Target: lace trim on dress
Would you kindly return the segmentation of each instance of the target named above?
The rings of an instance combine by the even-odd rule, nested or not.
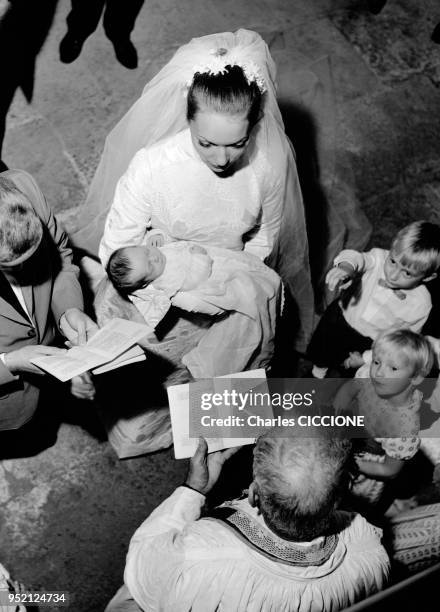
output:
[[[215,520],[220,521],[235,533],[243,541],[270,559],[284,564],[303,567],[312,566],[319,566],[325,563],[333,554],[338,543],[338,535],[332,535],[325,537],[319,542],[305,546],[284,540],[273,533],[266,527],[255,520],[246,513],[234,508],[223,506],[212,511],[210,516],[201,520]]]

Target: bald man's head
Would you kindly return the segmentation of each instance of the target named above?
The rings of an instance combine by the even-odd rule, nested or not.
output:
[[[258,439],[254,452],[254,485],[260,510],[268,527],[282,538],[297,541],[309,541],[328,532],[331,523],[332,513],[343,489],[348,481],[348,472],[347,465],[350,457],[351,443],[347,440],[324,437],[305,438],[287,437],[276,437],[269,432]]]

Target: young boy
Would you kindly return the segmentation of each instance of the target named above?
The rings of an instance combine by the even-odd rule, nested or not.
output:
[[[378,334],[387,329],[405,327],[419,333],[431,310],[431,297],[424,284],[436,277],[440,262],[440,226],[420,220],[405,227],[393,239],[390,251],[375,248],[365,253],[349,250],[342,251],[334,260],[334,267],[327,273],[326,282],[331,290],[348,288],[358,276],[359,282],[349,296],[345,295],[331,304],[324,313],[312,337],[307,353],[313,364],[312,376],[323,379],[329,367],[339,367],[350,352],[368,350]]]
[[[112,254],[107,265],[107,273],[115,288],[122,293],[130,294],[137,292],[151,285],[155,289],[163,291],[170,299],[179,291],[190,291],[209,278],[211,274],[213,261],[204,248],[185,242],[172,242],[161,247],[147,246],[130,246],[118,249]]]

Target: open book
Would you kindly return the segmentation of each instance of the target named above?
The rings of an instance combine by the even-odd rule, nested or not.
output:
[[[32,360],[33,364],[54,376],[63,382],[87,371],[97,374],[145,359],[145,352],[138,346],[134,346],[140,340],[154,331],[146,325],[118,318],[114,318],[105,325],[83,346],[76,346],[59,355],[38,357]]]
[[[179,459],[191,457],[193,456],[198,445],[198,439],[190,436],[190,387],[191,383],[186,384],[171,386],[167,388],[173,437],[175,458]],[[251,444],[255,443],[255,438],[222,437],[220,438],[206,438],[208,445],[208,452],[212,452],[229,448]],[[265,369],[257,369],[223,376],[218,378],[234,379],[232,378],[266,379]]]

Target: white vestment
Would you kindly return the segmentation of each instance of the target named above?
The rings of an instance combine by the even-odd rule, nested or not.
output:
[[[109,605],[108,612],[139,609],[127,607],[127,598],[123,601],[121,595],[132,596],[143,611],[163,610],[177,612],[233,612],[335,612],[381,589],[387,576],[389,567],[388,557],[380,542],[380,532],[359,515],[339,512],[337,521],[340,527],[335,535],[305,543],[294,543],[283,540],[271,532],[265,525],[261,515],[244,500],[235,501],[221,507],[231,517],[226,521],[210,518],[198,520],[205,500],[204,496],[186,487],[180,487],[153,512],[135,533],[130,544],[125,573],[125,582],[129,590],[125,589]]]

